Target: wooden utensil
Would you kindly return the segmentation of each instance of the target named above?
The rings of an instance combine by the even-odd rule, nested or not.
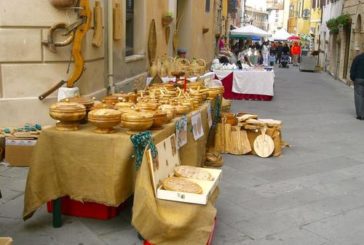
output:
[[[103,25],[102,8],[99,0],[95,2],[94,13],[94,32],[93,36],[92,45],[98,48],[101,47],[103,40]]]
[[[155,21],[153,18],[150,24],[148,42],[148,56],[150,67],[154,61],[156,57],[157,41],[156,26]]]
[[[264,158],[268,157],[273,153],[274,149],[274,143],[272,139],[269,135],[266,134],[267,127],[263,127],[261,130],[261,132],[262,134],[258,136],[257,137],[254,142],[254,150],[257,155]]]
[[[121,27],[122,21],[122,13],[121,8],[119,3],[116,3],[114,8],[113,11],[113,39],[116,40],[120,40],[122,37],[122,25]]]

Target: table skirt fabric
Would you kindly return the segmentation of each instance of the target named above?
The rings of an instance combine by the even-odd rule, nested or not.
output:
[[[266,71],[215,71],[215,78],[221,80],[225,89],[224,95],[223,95],[225,99],[242,100],[256,100],[269,101],[273,99],[274,93],[274,73]]]

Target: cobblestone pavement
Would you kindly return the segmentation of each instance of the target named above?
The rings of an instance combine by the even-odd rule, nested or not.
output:
[[[217,204],[218,214],[217,228],[213,244],[246,245],[264,244],[274,245],[278,244],[295,245],[339,245],[364,244],[364,192],[361,191],[364,185],[364,151],[361,143],[364,133],[364,122],[356,120],[353,102],[353,90],[342,83],[333,79],[325,73],[304,73],[293,67],[289,69],[276,69],[275,98],[270,102],[246,101],[233,101],[233,112],[246,111],[259,114],[261,118],[271,118],[283,120],[283,137],[292,147],[284,149],[282,157],[264,159],[253,156],[238,156],[226,155],[220,196]],[[126,244],[141,244],[135,231],[130,224],[130,209],[124,212],[116,218],[104,221],[63,216],[64,224],[62,228],[53,229],[51,225],[52,219],[43,206],[27,223],[22,221],[21,216],[23,205],[23,193],[26,180],[27,168],[8,168],[0,165],[0,186],[4,197],[0,201],[0,236],[12,236],[18,244]]]

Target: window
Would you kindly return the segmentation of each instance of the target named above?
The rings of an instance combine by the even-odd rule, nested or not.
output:
[[[210,0],[206,0],[205,5],[205,12],[210,12]]]
[[[126,30],[125,34],[126,34],[125,56],[129,56],[134,54],[134,0],[126,0],[126,26],[125,30]]]

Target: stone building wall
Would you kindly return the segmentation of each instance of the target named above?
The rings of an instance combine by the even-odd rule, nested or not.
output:
[[[350,33],[347,34],[350,35],[350,45],[349,50],[348,59],[342,61],[343,65],[347,64],[348,68],[347,72],[342,77],[348,84],[352,84],[349,77],[350,73],[350,67],[352,62],[356,55],[364,51],[364,27],[363,29],[364,23],[364,2],[359,0],[345,0],[344,3],[343,13],[350,15],[352,19],[352,23],[350,29]]]
[[[32,123],[38,122],[44,124],[53,122],[48,115],[49,104],[55,101],[56,92],[43,101],[38,101],[38,96],[60,80],[68,79],[67,69],[71,50],[71,46],[57,48],[57,53],[50,52],[41,42],[47,39],[47,31],[53,25],[60,22],[71,23],[77,19],[74,10],[59,10],[55,8],[46,0],[14,0],[10,1],[0,1],[0,126],[20,126],[27,122]],[[103,92],[105,87],[104,80],[104,46],[100,48],[94,48],[91,43],[93,33],[91,29],[87,35],[83,44],[83,52],[86,63],[86,69],[81,79],[76,85],[80,88],[80,92],[85,95],[97,95]],[[93,9],[94,4],[93,0],[89,2]]]
[[[178,0],[134,0],[134,51],[132,55],[126,56],[126,0],[100,0],[103,7],[104,38],[102,47],[96,48],[92,46],[93,28],[88,32],[82,46],[86,69],[81,78],[75,85],[80,88],[81,95],[92,96],[100,98],[110,91],[108,78],[112,76],[116,91],[130,91],[136,88],[143,88],[149,65],[147,50],[149,27],[153,18],[156,22],[157,40],[157,57],[166,54],[173,57],[172,41],[175,29],[177,12],[181,12],[177,5],[185,3],[186,8],[179,33],[180,46],[188,49],[188,58],[202,58],[209,62],[214,58],[215,36],[215,18],[216,18],[214,1]],[[62,22],[70,24],[77,20],[75,10],[59,10],[53,7],[48,0],[5,0],[0,2],[0,127],[9,126],[21,126],[28,123],[54,124],[54,120],[49,117],[48,112],[49,105],[56,101],[56,92],[43,101],[39,101],[38,96],[47,90],[56,83],[69,77],[67,73],[71,50],[71,46],[57,48],[57,53],[50,52],[47,47],[42,45],[42,41],[47,39],[48,29],[55,24]],[[110,7],[114,8],[117,2],[121,7],[121,40],[113,40],[113,32],[109,30]],[[162,16],[171,11],[175,17],[171,25],[171,36],[167,43],[165,39],[164,29],[161,23]],[[113,74],[109,74],[109,50],[112,50]],[[210,4],[210,11],[206,13],[206,3]],[[95,0],[90,0],[90,5],[93,10]],[[208,33],[202,34],[203,28],[209,28]],[[108,42],[111,38],[113,47],[109,49]],[[70,70],[72,74],[72,64]]]

